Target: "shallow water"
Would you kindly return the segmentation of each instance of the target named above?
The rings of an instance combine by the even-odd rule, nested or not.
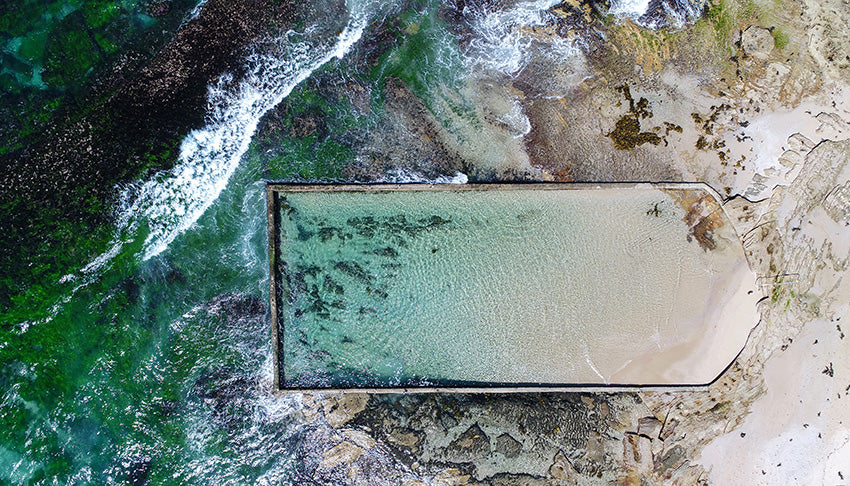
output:
[[[526,186],[519,189],[374,192],[292,192],[285,188],[281,194],[280,265],[284,290],[280,309],[285,386],[312,387],[478,384],[611,384],[614,374],[630,364],[639,368],[644,355],[666,353],[721,324],[712,321],[712,298],[741,283],[731,277],[747,265],[729,227],[718,229],[713,238],[724,245],[706,252],[690,234],[685,208],[670,193],[650,187],[534,190]],[[656,372],[633,372],[626,384],[659,384]],[[721,354],[721,348],[696,348],[696,353]],[[686,380],[697,374],[686,368],[677,371]],[[694,200],[703,195],[702,189],[691,189]],[[737,342],[729,360],[744,343]],[[725,362],[708,379],[722,372]]]

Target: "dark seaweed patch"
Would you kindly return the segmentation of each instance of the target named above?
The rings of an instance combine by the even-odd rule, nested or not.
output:
[[[622,94],[629,104],[629,111],[616,122],[614,130],[607,134],[606,136],[612,139],[615,147],[619,150],[631,150],[638,146],[648,143],[658,145],[663,139],[653,132],[641,131],[641,124],[640,120],[650,118],[654,115],[649,108],[649,104],[648,99],[641,97],[636,103],[631,94],[628,85],[624,84],[615,89]],[[668,133],[674,128],[668,126]]]
[[[345,232],[341,229],[336,227],[328,226],[323,226],[318,230],[317,234],[321,241],[324,243],[335,237],[344,242],[345,241],[354,237],[350,234]]]
[[[302,225],[296,223],[296,232],[297,230],[296,239],[299,241],[306,241],[313,237],[314,233],[305,229]]]
[[[333,265],[335,269],[352,277],[365,284],[369,284],[372,282],[373,278],[358,262],[337,262]]]
[[[365,292],[369,295],[373,295],[383,299],[389,298],[387,292],[377,288],[367,287]]]
[[[335,294],[342,295],[344,294],[344,288],[339,284],[334,281],[330,276],[326,276],[325,278],[323,287],[325,291],[331,292]]]
[[[378,256],[386,257],[391,258],[398,258],[398,252],[390,246],[383,248],[375,250],[372,253]]]

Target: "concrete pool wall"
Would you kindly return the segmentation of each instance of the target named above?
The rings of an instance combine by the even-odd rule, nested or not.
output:
[[[613,391],[640,388],[702,388],[720,376],[744,346],[749,330],[759,322],[755,304],[760,296],[739,240],[714,190],[700,183],[508,184],[451,184],[305,185],[269,183],[268,192],[272,326],[276,389],[283,391],[424,392],[511,392],[599,390]],[[394,248],[381,240],[374,251],[363,251],[387,226],[411,235]],[[362,219],[378,213],[393,224],[362,226]],[[360,315],[351,310],[365,299],[376,304]],[[377,264],[394,269],[385,280]],[[421,223],[399,225],[406,215]],[[334,294],[345,297],[333,301],[320,294]],[[401,295],[406,287],[423,295]],[[346,219],[360,227],[344,229]],[[456,249],[458,240],[470,248]],[[340,262],[340,251],[350,254]]]

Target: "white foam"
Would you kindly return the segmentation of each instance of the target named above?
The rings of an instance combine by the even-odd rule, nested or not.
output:
[[[510,110],[498,118],[498,120],[514,130],[513,138],[521,138],[530,133],[532,128],[529,118],[523,113],[523,109],[518,100],[513,100]]]
[[[456,172],[454,176],[442,175],[435,178],[429,178],[418,172],[405,168],[396,168],[389,170],[385,176],[376,180],[376,182],[401,184],[402,183],[445,184],[464,184],[468,183],[468,177],[464,174],[460,172]]]
[[[181,145],[179,161],[173,169],[159,173],[144,182],[123,189],[117,215],[117,233],[109,249],[86,266],[82,273],[91,273],[101,268],[113,259],[133,236],[143,230],[147,231],[141,254],[142,260],[150,259],[165,250],[176,237],[194,224],[223,191],[248,147],[261,117],[280,102],[314,71],[334,58],[342,58],[361,37],[370,16],[370,3],[353,6],[347,26],[339,34],[335,42],[323,42],[309,39],[313,32],[309,29],[303,33],[289,32],[263,47],[273,46],[272,51],[256,52],[247,58],[245,78],[235,84],[231,75],[222,76],[217,83],[209,88],[207,122],[204,128],[190,132]]]
[[[548,9],[560,3],[558,0],[537,0],[529,2],[522,2],[504,11],[482,8],[474,12],[467,11],[463,12],[471,19],[470,26],[474,34],[465,53],[469,65],[474,68],[484,68],[511,76],[516,75],[526,66],[535,42],[546,42],[546,52],[556,53],[560,56],[572,56],[579,52],[571,41],[555,36],[536,37],[528,33],[530,29],[547,26],[554,21],[552,14],[548,13]]]
[[[619,16],[640,17],[646,12],[649,5],[649,0],[617,0],[612,2],[612,3],[608,13]]]
[[[182,23],[184,24],[198,17],[204,6],[208,0],[200,0],[188,15],[186,20]]]
[[[652,15],[646,18],[641,18],[648,13],[650,0],[616,0],[612,2],[608,13],[620,18],[628,18],[642,27],[656,29],[666,26],[671,26],[679,28],[692,22],[699,17],[703,7],[703,3],[684,0],[676,1],[674,7],[667,2],[662,2],[660,6],[664,12]]]

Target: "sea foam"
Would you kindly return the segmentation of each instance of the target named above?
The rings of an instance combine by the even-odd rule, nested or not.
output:
[[[547,10],[561,2],[557,0],[537,0],[529,2],[521,2],[504,11],[485,6],[469,6],[464,8],[464,16],[468,18],[472,36],[465,54],[468,64],[474,68],[483,68],[510,76],[517,75],[526,65],[536,44],[545,41],[547,52],[557,52],[561,56],[570,56],[579,53],[572,41],[558,37],[537,37],[530,33],[535,28],[540,28],[551,24],[555,18]]]
[[[261,117],[288,96],[295,87],[323,65],[335,58],[342,58],[361,37],[374,9],[374,2],[349,5],[349,21],[334,40],[325,41],[313,39],[315,29],[308,29],[301,33],[290,31],[275,41],[267,42],[262,51],[258,49],[246,59],[245,77],[235,82],[231,75],[223,75],[208,91],[207,125],[188,134],[182,143],[178,163],[170,170],[156,174],[146,181],[122,188],[117,213],[117,233],[109,249],[84,267],[83,273],[91,273],[101,268],[116,257],[125,245],[144,230],[146,234],[140,255],[142,260],[150,259],[165,250],[176,237],[195,223],[223,191],[248,147]]]
[[[612,2],[608,13],[619,16],[640,17],[646,12],[649,5],[649,0],[621,0]]]

